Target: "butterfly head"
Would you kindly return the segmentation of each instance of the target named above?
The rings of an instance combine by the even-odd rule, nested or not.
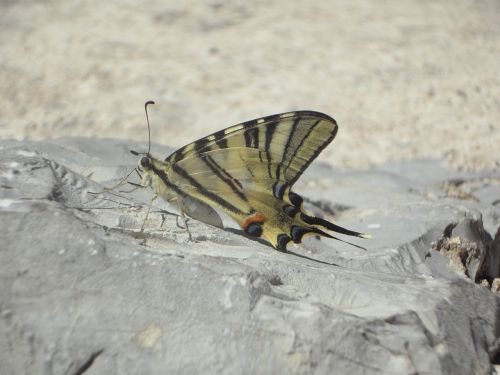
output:
[[[130,150],[131,153],[136,156],[142,155],[138,165],[138,169],[141,171],[148,171],[152,169],[153,167],[153,157],[148,153],[142,153],[132,150]]]

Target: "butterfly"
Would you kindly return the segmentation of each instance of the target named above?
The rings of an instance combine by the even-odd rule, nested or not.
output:
[[[142,155],[137,168],[142,172],[141,187],[150,186],[156,195],[169,202],[177,202],[182,219],[184,214],[209,224],[222,226],[220,219],[213,209],[221,210],[237,222],[247,235],[265,240],[278,250],[285,251],[289,242],[300,243],[305,236],[314,235],[338,239],[325,231],[369,239],[369,235],[346,229],[322,218],[311,216],[304,211],[303,198],[291,190],[294,184],[310,164],[335,137],[338,129],[336,121],[326,114],[312,111],[296,111],[273,115],[241,123],[216,132],[178,149],[163,160],[153,157],[149,152],[142,153],[131,151],[134,155]],[[146,118],[148,105],[155,103],[149,100],[145,105]]]

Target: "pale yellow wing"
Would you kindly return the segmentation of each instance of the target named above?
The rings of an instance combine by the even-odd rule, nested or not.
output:
[[[301,111],[275,115],[242,123],[220,131],[185,146],[166,158],[165,163],[170,166],[168,173],[168,183],[173,185],[179,194],[195,198],[209,205],[223,210],[236,220],[247,233],[256,237],[265,237],[274,247],[285,251],[288,241],[300,242],[305,234],[318,234],[331,237],[321,229],[331,230],[348,235],[362,236],[361,234],[341,228],[325,220],[306,215],[302,210],[302,198],[289,190],[307,167],[334,138],[338,128],[334,119],[324,114],[310,111]]]
[[[175,183],[189,188],[195,180],[208,190],[224,190],[224,184],[237,194],[250,184],[258,190],[266,189],[282,200],[285,193],[296,181],[307,167],[334,138],[338,128],[334,119],[324,114],[310,111],[302,111],[270,116],[236,125],[203,138],[178,150],[165,160],[173,164],[173,172],[179,175]],[[188,179],[182,177],[187,175],[191,177]]]

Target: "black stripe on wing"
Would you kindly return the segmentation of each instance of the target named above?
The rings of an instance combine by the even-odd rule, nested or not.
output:
[[[254,148],[259,149],[259,128],[257,127],[252,127],[247,129],[243,129],[242,128],[245,141],[245,144],[247,148]]]
[[[177,164],[173,164],[173,171],[179,175],[185,180],[195,189],[202,195],[206,197],[223,208],[231,212],[241,215],[245,215],[250,214],[241,210],[226,200],[218,194],[212,191],[208,190],[194,178],[189,175],[186,171]],[[183,195],[190,195],[189,193],[184,191],[177,186],[176,188],[181,191]]]
[[[220,130],[213,134],[215,142],[218,147],[218,148],[223,149],[227,148],[227,140],[225,134],[225,130]]]
[[[338,126],[335,126],[329,136],[317,147],[315,151],[302,166],[298,172],[294,176],[290,181],[290,185],[293,185],[302,174],[307,168],[335,137],[338,130]],[[294,159],[297,155],[304,144],[311,135],[316,127],[322,120],[317,120],[311,127],[308,132],[301,141],[299,145],[295,150],[290,160],[288,165],[290,166]]]
[[[205,155],[202,159],[212,172],[230,188],[232,192],[239,196],[243,200],[247,201],[247,197],[244,195],[243,190],[242,184],[238,180],[234,178],[223,168],[211,157]]]
[[[283,163],[284,163],[289,149],[290,149],[295,132],[298,124],[300,120],[300,117],[297,117],[293,123],[292,126],[288,139],[283,151],[282,156],[281,162],[278,166],[276,170],[276,179],[280,179],[281,168]],[[290,165],[292,158],[290,158],[289,163],[288,163],[284,173],[286,176],[286,172]]]

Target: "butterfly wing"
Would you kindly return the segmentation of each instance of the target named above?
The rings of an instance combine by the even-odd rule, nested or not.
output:
[[[169,179],[184,193],[210,205],[220,208],[233,217],[248,234],[258,237],[264,237],[276,248],[284,250],[290,240],[299,243],[305,234],[316,234],[330,236],[321,229],[327,229],[351,235],[360,235],[359,233],[346,230],[324,220],[309,216],[302,211],[302,198],[289,190],[307,167],[334,138],[338,128],[334,119],[324,114],[310,111],[301,111],[292,113],[280,114],[250,121],[222,130],[181,148],[168,157],[165,162],[171,165]]]
[[[239,124],[217,132],[185,146],[175,152],[167,158],[166,162],[174,163],[182,160],[184,167],[203,156],[207,156],[204,163],[219,150],[247,149],[260,151],[250,152],[249,156],[258,158],[260,162],[259,170],[265,164],[269,177],[288,182],[289,186],[293,185],[307,167],[334,138],[338,129],[337,125],[334,119],[322,113],[310,111],[300,111],[288,113],[273,115]],[[218,154],[219,161],[225,164],[229,162],[238,163],[237,159],[232,156],[232,152],[226,153],[222,152]]]

